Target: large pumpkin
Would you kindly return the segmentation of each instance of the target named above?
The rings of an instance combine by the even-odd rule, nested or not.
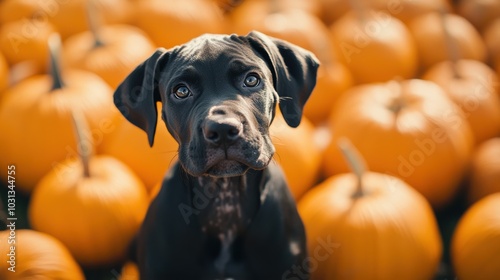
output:
[[[2,92],[7,86],[9,82],[9,68],[7,63],[0,51],[0,97],[1,99]]]
[[[158,124],[156,129],[154,146],[150,148],[147,138],[146,133],[126,120],[122,117],[113,132],[105,136],[102,146],[99,148],[99,152],[113,156],[125,163],[138,175],[145,184],[147,189],[151,191],[154,186],[163,179],[168,168],[174,164],[177,159],[178,144],[168,131],[159,113],[158,120]],[[158,111],[161,111],[161,105],[158,103]]]
[[[423,79],[429,80],[434,82],[441,86],[452,100],[463,110],[471,127],[477,144],[495,136],[500,135],[500,96],[499,89],[500,82],[496,75],[496,73],[485,64],[475,60],[459,60],[455,62],[447,61],[438,63],[433,66],[423,75]]]
[[[68,67],[86,70],[97,74],[113,88],[116,88],[133,69],[151,55],[155,48],[153,44],[142,31],[135,27],[124,25],[111,25],[102,27],[95,31],[99,34],[99,42],[91,31],[86,31],[72,36],[65,41],[63,52],[63,61]]]
[[[474,153],[471,164],[471,173],[470,175],[471,179],[468,191],[468,199],[469,203],[473,203],[490,194],[500,192],[500,137],[496,137],[484,142],[478,147]]]
[[[29,217],[31,226],[35,229],[52,235],[64,243],[78,262],[87,267],[115,264],[126,259],[129,245],[140,226],[150,203],[145,187],[138,177],[123,163],[113,157],[102,155],[92,156],[92,142],[87,140],[84,136],[88,132],[88,128],[83,128],[84,116],[74,111],[75,121],[78,138],[80,158],[73,158],[62,162],[41,179],[31,197],[29,208]]]
[[[276,152],[273,159],[281,165],[285,174],[288,184],[293,195],[296,199],[300,198],[304,193],[316,183],[319,174],[321,163],[321,152],[318,146],[315,142],[315,128],[306,118],[302,118],[301,123],[297,128],[292,128],[287,125],[280,113],[277,113],[275,119],[272,124],[269,132],[273,143],[276,149]]]
[[[157,46],[168,48],[182,44],[196,37],[205,33],[225,33],[225,27],[223,18],[221,12],[213,2],[202,0],[192,0],[188,1],[182,0],[150,0],[146,1],[137,1],[134,5],[134,16],[133,23],[146,32]]]
[[[332,132],[332,141],[325,153],[325,174],[332,175],[349,171],[335,144],[340,137],[348,137],[360,151],[373,171],[390,174],[401,178],[421,193],[436,207],[442,207],[452,199],[463,176],[472,151],[473,139],[470,127],[462,111],[447,97],[445,92],[435,83],[416,79],[399,82],[392,82],[385,84],[374,84],[358,86],[346,91],[339,101],[330,118],[330,128]]]
[[[349,12],[331,25],[331,30],[339,58],[350,70],[354,78],[358,83],[383,82],[390,80],[396,77],[412,78],[417,70],[417,51],[413,40],[410,33],[402,22],[388,14],[383,12],[364,13],[356,12]]]
[[[478,32],[471,23],[459,15],[451,14],[441,15],[437,13],[428,13],[417,17],[409,23],[409,28],[414,38],[418,50],[419,60],[422,68],[426,69],[436,63],[450,59],[450,52],[448,46],[451,41],[455,46],[459,57],[465,59],[471,59],[484,61],[486,57],[486,49],[483,40]]]
[[[308,100],[304,109],[304,114],[310,121],[316,125],[326,122],[332,109],[343,92],[350,88],[353,84],[353,79],[349,69],[340,62],[326,61],[322,61],[322,65],[318,70],[317,82],[312,94]]]
[[[84,280],[85,278],[81,269],[65,246],[57,239],[47,234],[27,229],[16,229],[12,231],[8,229],[0,232],[0,253],[2,257],[0,264],[0,279],[7,280],[37,279],[44,280],[56,279],[61,280]],[[10,266],[14,266],[15,272],[9,271]]]
[[[17,64],[26,61],[31,61],[35,66],[38,73],[45,72],[48,66],[48,53],[49,53],[47,41],[51,34],[55,33],[55,29],[53,25],[45,21],[38,21],[25,19],[21,19],[0,25],[0,50],[3,54],[10,65]]]
[[[275,37],[290,42],[308,50],[316,54],[321,61],[337,57],[333,45],[332,39],[327,27],[316,17],[304,11],[288,8],[274,7],[273,1],[265,1],[249,2],[255,6],[256,11],[250,10],[253,6],[247,7],[241,6],[233,12],[230,16],[233,27],[231,31],[243,35],[253,30],[257,30],[270,36]]]
[[[500,193],[496,193],[488,196],[482,199],[470,207],[460,220],[453,236],[451,246],[451,254],[453,266],[458,279],[465,280],[474,280],[478,279],[485,280],[496,280],[500,274],[500,235]]]
[[[357,158],[350,155],[351,160],[358,161],[353,168],[356,175],[352,173],[339,174],[327,179],[307,193],[298,203],[298,209],[305,225],[308,244],[309,261],[301,265],[310,268],[313,280],[339,279],[363,280],[370,279],[384,280],[389,279],[432,279],[437,270],[442,251],[442,246],[436,220],[429,204],[418,192],[398,178],[385,174],[365,171]]]
[[[0,130],[3,135],[0,139],[0,166],[15,164],[20,173],[16,181],[18,190],[26,193],[30,192],[40,178],[46,174],[59,161],[75,156],[76,147],[70,117],[71,110],[82,110],[88,119],[92,138],[100,138],[110,127],[118,114],[111,97],[112,93],[108,85],[93,73],[79,71],[68,71],[64,73],[62,79],[58,75],[60,69],[54,65],[55,70],[52,75],[40,75],[29,78],[8,89],[3,95],[2,102],[0,102]],[[7,174],[2,171],[0,178],[5,181]]]
[[[494,0],[460,0],[457,6],[457,12],[465,18],[475,26],[480,32],[484,31],[489,24],[496,19],[500,18],[500,1]]]

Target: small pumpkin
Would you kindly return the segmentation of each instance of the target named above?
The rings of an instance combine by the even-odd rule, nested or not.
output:
[[[464,18],[455,14],[429,13],[417,17],[408,24],[409,28],[415,40],[418,52],[421,68],[426,69],[435,64],[449,59],[449,49],[447,46],[450,40],[454,44],[460,58],[482,61],[486,60],[486,47],[480,35],[473,25]]]
[[[465,18],[481,32],[494,20],[500,18],[500,1],[492,0],[460,0],[457,5],[457,12]]]
[[[416,46],[408,30],[402,22],[386,13],[382,12],[371,13],[363,10],[357,10],[348,13],[339,19],[330,26],[339,58],[350,70],[356,83],[386,82],[397,77],[412,78],[415,74],[418,64]]]
[[[336,54],[333,45],[332,39],[327,27],[316,17],[302,10],[283,7],[278,3],[283,1],[274,0],[272,1],[264,1],[248,2],[250,6],[248,7],[241,6],[230,15],[231,21],[233,25],[232,31],[241,35],[246,34],[252,30],[256,30],[266,34],[292,43],[315,53],[321,61],[328,59],[335,58]],[[251,5],[257,6],[254,8]],[[249,9],[256,9],[254,11]]]
[[[58,11],[61,1],[32,0],[2,0],[0,3],[0,24],[4,24],[6,23],[23,19],[33,19],[41,21],[47,21],[49,16],[54,16]]]
[[[89,132],[84,123],[84,116],[74,110],[73,114],[79,146],[79,154],[81,158],[73,158],[62,162],[43,177],[35,188],[30,201],[28,212],[31,226],[35,229],[49,234],[57,238],[66,245],[77,261],[84,266],[91,267],[110,265],[125,260],[129,244],[139,228],[149,205],[149,200],[145,187],[138,177],[123,163],[112,157],[104,155],[92,156],[93,143],[84,137]]]
[[[136,1],[134,8],[134,14],[133,23],[141,29],[145,31],[157,46],[168,48],[182,44],[196,37],[205,33],[225,33],[225,23],[221,12],[213,2],[204,0],[192,0],[188,1],[182,0],[151,0],[147,1]]]
[[[0,50],[10,65],[13,65],[27,61],[31,61],[36,67],[38,73],[46,72],[46,70],[49,64],[48,54],[49,52],[47,42],[48,39],[56,30],[52,24],[42,21],[29,20],[25,18],[23,19],[6,23],[0,26]]]
[[[488,196],[480,200],[470,207],[460,220],[455,230],[451,243],[451,256],[453,267],[458,279],[465,280],[473,280],[477,279],[492,280],[497,279],[500,274],[500,267],[498,264],[500,261],[500,193],[495,193]]]
[[[319,125],[327,121],[329,115],[332,109],[343,92],[349,89],[354,83],[351,73],[346,66],[339,62],[327,61],[323,60],[321,66],[318,70],[317,82],[312,94],[308,100],[304,109],[304,115],[315,125]]]
[[[492,193],[500,192],[500,138],[496,137],[482,143],[475,151],[471,162],[470,183],[468,191],[468,202],[472,204],[473,203]]]
[[[23,175],[16,178],[17,190],[29,194],[40,178],[46,174],[59,161],[75,155],[76,143],[72,134],[73,130],[69,116],[72,109],[82,110],[89,120],[92,137],[97,137],[105,132],[119,114],[112,101],[112,92],[108,85],[93,73],[78,71],[67,71],[61,75],[57,57],[58,37],[51,37],[52,53],[52,75],[37,75],[24,80],[5,91],[0,106],[0,129],[9,137],[0,137],[0,165],[16,164]],[[5,181],[7,174],[1,173],[0,178]]]
[[[61,36],[65,39],[72,35],[85,31],[89,29],[87,11],[89,5],[95,5],[101,16],[102,22],[105,24],[116,24],[127,23],[131,20],[132,4],[127,0],[73,0],[69,1],[58,1],[59,3],[57,11],[53,15],[49,17],[49,21],[56,27]]]
[[[9,82],[9,67],[6,61],[1,52],[0,53],[0,97],[2,92],[8,86]]]
[[[483,37],[485,43],[487,47],[489,58],[492,64],[496,66],[500,67],[500,18],[492,21],[490,25],[485,29]]]
[[[178,144],[168,131],[161,118],[161,114],[158,114],[158,124],[156,128],[154,147],[150,147],[143,131],[126,120],[122,116],[115,128],[111,133],[104,136],[104,140],[99,150],[100,153],[110,155],[118,159],[128,165],[141,179],[145,183],[146,187],[150,192],[157,183],[163,179],[168,168],[174,164],[177,159]],[[161,105],[158,104],[158,111],[161,111]]]
[[[343,137],[348,137],[364,156],[371,170],[399,177],[426,197],[434,207],[439,208],[447,204],[456,194],[460,182],[464,176],[474,143],[471,129],[462,110],[449,99],[441,87],[432,82],[414,79],[398,82],[394,81],[383,84],[370,84],[353,87],[342,95],[330,117],[329,126],[332,133],[332,140],[325,152],[324,161],[324,171],[327,176],[345,172],[349,170],[336,146],[336,142]]]
[[[372,5],[376,8],[388,11],[392,15],[400,20],[404,23],[407,24],[417,17],[425,14],[434,12],[439,11],[444,11],[448,12],[452,11],[452,6],[449,0],[436,0],[402,1],[395,1],[391,2],[384,0],[375,0]]]
[[[0,231],[0,253],[2,257],[2,262],[0,262],[0,279],[7,280],[36,279],[82,280],[85,279],[83,272],[66,247],[57,239],[47,234],[27,229],[16,229],[14,233],[9,230]],[[9,268],[14,265],[15,272],[9,271]],[[11,255],[13,255],[13,263],[10,263]],[[10,247],[14,247],[14,250]]]
[[[292,128],[288,126],[280,113],[277,113],[275,119],[270,128],[270,135],[276,151],[273,159],[282,167],[291,191],[296,200],[297,200],[309,189],[317,182],[321,164],[321,152],[318,146],[315,142],[315,128],[306,118],[302,118],[301,123],[297,128]]]
[[[432,81],[441,86],[452,100],[463,110],[471,127],[477,144],[495,136],[500,135],[500,95],[499,88],[500,82],[496,75],[496,73],[485,64],[475,60],[466,60],[462,59],[457,61],[446,61],[438,63],[433,66],[423,75],[423,79]]]
[[[133,69],[147,58],[153,52],[155,48],[153,44],[144,32],[133,26],[121,25],[110,25],[98,28],[94,33],[87,31],[71,36],[65,42],[63,50],[63,60],[67,67],[89,71],[97,74],[113,88],[116,88]],[[98,38],[95,37],[98,33]]]
[[[313,280],[332,279],[432,279],[436,273],[442,252],[442,245],[437,223],[431,207],[424,197],[400,179],[386,174],[367,171],[362,158],[352,145],[345,139],[338,141],[354,173],[344,173],[328,178],[306,194],[298,203],[298,209],[305,225],[308,244],[309,262],[301,265],[311,267]]]
[[[137,264],[136,264],[132,262],[126,262],[123,266],[121,271],[118,280],[138,280],[140,279],[139,272]]]

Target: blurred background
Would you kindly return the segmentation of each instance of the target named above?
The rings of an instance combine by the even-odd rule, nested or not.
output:
[[[112,94],[123,79],[158,47],[172,48],[204,33],[246,34],[254,30],[291,42],[314,53],[321,62],[316,87],[306,105],[302,124],[297,129],[289,128],[279,114],[271,127],[271,135],[277,150],[274,160],[283,168],[307,230],[311,259],[301,267],[311,270],[314,279],[499,279],[500,271],[500,80],[500,0],[110,0],[0,0],[0,193],[3,224],[0,233],[0,279],[31,279],[36,274],[52,279],[137,279],[136,267],[125,259],[128,244],[140,225],[149,204],[158,192],[164,174],[176,160],[177,144],[159,121],[154,146],[150,149],[145,133],[125,120],[113,105]],[[9,238],[14,230],[6,226],[15,220],[17,273],[9,272]],[[314,255],[322,240],[332,240],[337,246],[325,258]],[[337,145],[346,139],[348,144],[344,152]]]

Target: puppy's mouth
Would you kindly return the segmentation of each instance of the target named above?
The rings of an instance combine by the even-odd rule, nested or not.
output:
[[[211,166],[206,170],[205,174],[214,177],[231,177],[240,176],[246,173],[250,168],[249,166],[238,161],[229,159],[224,159]]]
[[[261,170],[266,168],[270,162],[272,158],[273,151],[262,152],[254,151],[250,155],[233,151],[229,153],[225,153],[220,150],[211,150],[202,157],[197,157],[193,156],[187,157],[180,156],[180,162],[187,173],[193,176],[229,177],[242,176],[250,169],[257,170]]]

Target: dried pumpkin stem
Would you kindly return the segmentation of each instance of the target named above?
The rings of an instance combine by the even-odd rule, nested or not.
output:
[[[268,14],[270,14],[279,13],[281,10],[281,5],[280,0],[272,0],[270,1],[269,2],[269,10]]]
[[[389,81],[387,85],[394,93],[395,91],[395,98],[391,101],[393,102],[389,105],[389,109],[397,115],[401,110],[407,106],[405,99],[403,98],[403,94],[402,83],[400,78],[398,78],[394,80]]]
[[[441,23],[442,28],[447,50],[448,50],[448,57],[451,63],[451,65],[454,79],[461,79],[461,76],[458,70],[457,63],[460,57],[460,53],[457,42],[454,39],[450,32],[446,19],[447,15],[447,11],[445,9],[441,9],[439,12]]]
[[[103,41],[99,31],[101,25],[99,21],[99,13],[95,0],[91,0],[87,2],[87,9],[86,9],[89,28],[94,38],[94,48],[97,48],[105,45],[104,41]]]
[[[358,198],[364,196],[365,193],[363,187],[363,174],[365,174],[367,170],[366,164],[363,158],[359,153],[359,152],[352,144],[347,138],[342,138],[338,140],[337,144],[348,165],[352,172],[356,175],[357,181],[357,186],[356,190],[351,197]]]
[[[73,126],[77,140],[78,153],[82,162],[83,168],[83,177],[87,178],[91,177],[89,165],[90,159],[93,152],[92,142],[90,137],[86,137],[86,134],[88,134],[89,129],[84,115],[79,111],[73,110],[71,115],[72,115]]]
[[[62,78],[60,62],[61,43],[61,39],[59,34],[52,34],[48,40],[48,44],[50,56],[50,71],[53,81],[52,87],[52,91],[63,88],[64,84]]]
[[[351,8],[354,12],[358,18],[362,25],[363,23],[363,26],[366,22],[368,17],[367,4],[362,2],[361,0],[349,0],[349,4]]]

